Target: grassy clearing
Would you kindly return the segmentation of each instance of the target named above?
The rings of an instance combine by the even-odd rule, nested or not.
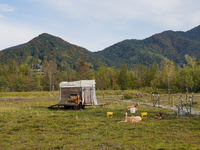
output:
[[[47,97],[51,96],[51,97],[60,95],[59,94],[59,92],[57,91],[53,91],[51,92],[0,92],[0,98],[15,98],[19,97],[22,98],[26,97],[24,98],[31,97]]]
[[[48,92],[42,92],[38,95],[46,95],[37,97],[32,93],[27,92],[23,98],[19,98],[20,93],[3,93],[5,97],[1,95],[0,106],[0,149],[92,149],[141,149],[200,149],[200,145],[199,141],[200,137],[200,116],[196,115],[189,115],[176,117],[176,114],[166,114],[172,110],[157,107],[153,107],[145,104],[140,105],[140,112],[139,110],[133,115],[141,115],[141,112],[148,112],[148,118],[143,118],[141,122],[135,123],[117,123],[122,120],[123,120],[125,111],[130,117],[130,111],[126,110],[126,107],[135,103],[137,99],[127,100],[120,100],[121,95],[113,95],[110,97],[109,93],[103,97],[101,95],[97,97],[98,102],[101,103],[105,102],[110,104],[102,107],[97,106],[87,107],[84,109],[78,111],[61,109],[47,109],[46,107],[57,103],[58,101],[59,92],[56,92],[50,95]],[[154,116],[160,111],[164,113],[164,120],[155,120]],[[113,118],[107,118],[107,112],[113,112]],[[139,101],[144,101],[150,98],[147,96]],[[167,104],[163,98],[162,102]],[[19,97],[17,98],[9,98],[11,97]]]

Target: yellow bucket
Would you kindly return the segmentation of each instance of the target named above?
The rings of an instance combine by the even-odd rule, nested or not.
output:
[[[142,112],[141,115],[142,118],[147,118],[147,112]]]
[[[113,116],[113,112],[107,112],[107,117],[112,117]]]

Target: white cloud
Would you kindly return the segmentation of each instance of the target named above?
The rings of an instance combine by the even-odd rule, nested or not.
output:
[[[10,6],[7,4],[0,4],[0,11],[15,11],[15,8],[11,6]]]
[[[4,16],[0,14],[0,18],[4,18]]]
[[[200,1],[196,0],[152,0],[154,1],[146,0],[103,0],[99,1],[89,0],[50,0],[52,1],[47,0],[43,0],[43,2],[47,3],[50,7],[58,10],[65,13],[67,16],[72,17],[79,19],[92,19],[105,21],[105,20],[109,21],[122,20],[124,21],[129,20],[139,21],[147,23],[151,23],[166,27],[166,28],[170,28],[174,29],[179,28],[185,28],[187,23],[187,27],[189,24],[191,28],[192,24],[193,26],[192,22],[200,22],[200,18],[198,19],[199,15],[200,9],[199,10]],[[197,5],[199,7],[193,7]],[[197,19],[198,21],[194,21]]]

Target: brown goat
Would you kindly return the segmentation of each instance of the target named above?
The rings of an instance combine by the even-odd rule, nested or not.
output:
[[[138,122],[142,120],[143,119],[139,116],[133,116],[129,117],[128,118],[127,113],[125,113],[125,116],[123,121],[118,122],[118,123],[125,122]]]
[[[132,106],[128,106],[127,109],[128,110],[132,109],[130,108],[135,108],[135,110],[140,110],[142,109],[137,109],[137,108],[139,105],[139,103],[136,103],[136,104]]]
[[[160,113],[156,115],[155,118],[155,119],[159,119],[160,120],[165,118],[162,117],[163,113],[159,112]]]
[[[79,100],[80,96],[78,94],[77,97],[72,97],[68,100],[71,102],[75,102],[77,105],[79,102]]]

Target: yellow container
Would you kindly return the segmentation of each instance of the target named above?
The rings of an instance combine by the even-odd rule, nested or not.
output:
[[[142,118],[147,118],[147,112],[142,112],[141,115]]]
[[[113,116],[113,112],[107,112],[107,117],[112,117]]]

